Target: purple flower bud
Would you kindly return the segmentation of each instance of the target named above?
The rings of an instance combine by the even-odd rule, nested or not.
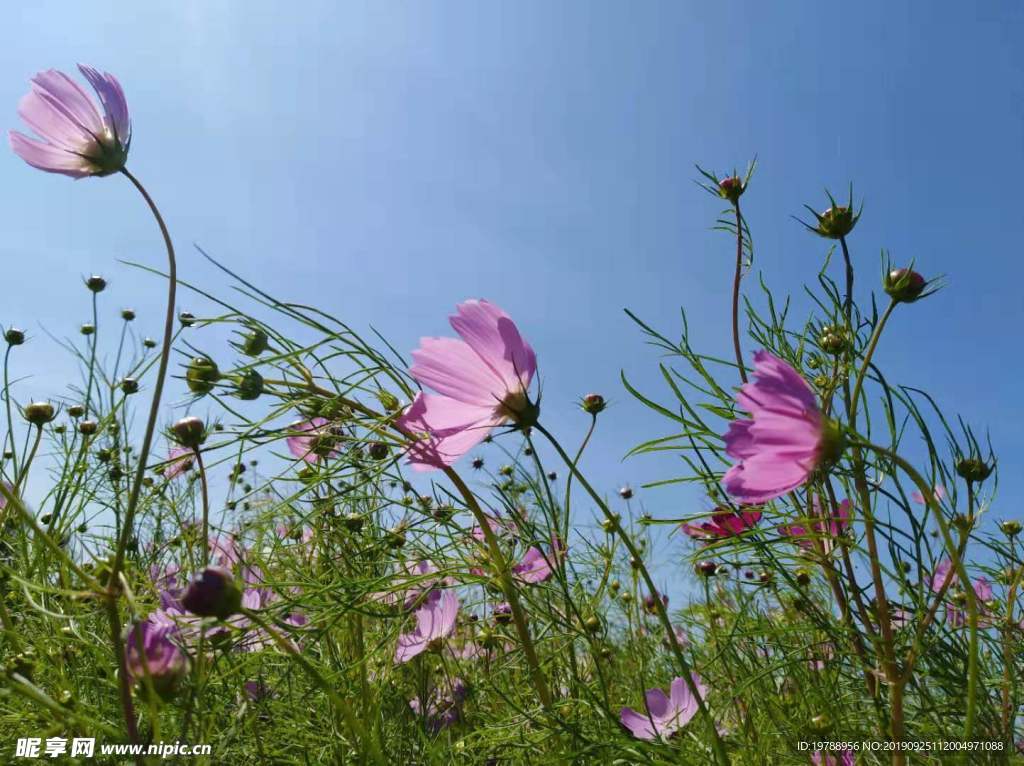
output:
[[[719,193],[723,198],[735,203],[743,193],[746,187],[738,176],[732,176],[721,179],[718,183]]]
[[[239,612],[242,599],[242,593],[230,571],[221,567],[211,566],[203,570],[189,585],[182,599],[182,605],[190,612],[199,616],[225,619]]]
[[[171,430],[173,437],[177,443],[183,446],[195,449],[205,441],[206,435],[205,423],[199,418],[195,416],[189,416],[180,419],[172,425]]]
[[[889,271],[884,281],[884,291],[897,302],[910,303],[919,299],[927,286],[925,278],[918,273],[907,268],[898,268]]]
[[[632,498],[634,494],[632,488],[627,485],[619,488],[619,494],[624,500],[628,500]]]
[[[23,344],[25,340],[25,334],[23,330],[12,327],[5,331],[4,338],[9,345],[14,346]]]
[[[606,406],[606,401],[602,395],[595,393],[588,393],[581,401],[580,407],[589,414],[594,415],[598,414],[604,410]]]
[[[704,561],[700,561],[696,566],[697,573],[707,577],[713,576],[717,572],[718,566],[714,561],[706,560]]]

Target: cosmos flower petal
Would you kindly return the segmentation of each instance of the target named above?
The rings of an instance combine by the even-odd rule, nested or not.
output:
[[[533,349],[523,339],[511,318],[501,309],[485,300],[470,300],[457,305],[457,313],[450,317],[450,324],[463,339],[506,383],[511,390],[517,387],[527,388],[536,370],[536,359]]]

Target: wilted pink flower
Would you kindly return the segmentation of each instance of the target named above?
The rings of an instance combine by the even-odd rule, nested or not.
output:
[[[451,635],[455,628],[459,605],[458,599],[451,590],[431,592],[423,606],[415,612],[417,625],[414,631],[399,635],[395,658],[395,664],[401,664],[407,662],[428,649],[432,645]]]
[[[834,511],[828,521],[818,520],[812,523],[809,531],[806,527],[799,525],[787,525],[779,528],[779,533],[792,539],[797,545],[806,550],[813,550],[815,538],[826,538],[832,540],[845,532],[849,525],[851,502],[845,498]],[[817,496],[812,503],[815,515],[820,515],[821,511]]]
[[[528,549],[520,563],[516,564],[512,569],[514,575],[521,581],[533,584],[545,581],[551,577],[555,567],[559,567],[565,556],[566,547],[559,539],[553,538],[551,551],[547,553],[537,546],[532,546]]]
[[[756,509],[742,509],[738,512],[726,507],[718,507],[712,512],[711,519],[697,524],[685,523],[680,527],[684,533],[697,540],[708,543],[738,535],[754,527],[759,521],[762,515],[761,511]]]
[[[195,461],[195,453],[190,447],[177,446],[170,449],[168,455],[168,459],[163,465],[163,476],[167,479],[172,479],[192,469]]]
[[[944,486],[940,485],[935,485],[933,491],[936,501],[941,502],[946,496],[946,491]],[[926,499],[920,490],[914,490],[910,496],[913,502],[922,505],[926,505]]]
[[[187,674],[189,666],[188,657],[173,639],[177,631],[176,625],[170,623],[158,624],[148,620],[135,623],[125,638],[125,660],[129,675],[136,681],[142,681],[148,674],[156,691],[161,694],[170,693],[181,679]]]
[[[331,423],[323,417],[315,417],[308,421],[299,421],[288,427],[289,435],[286,439],[287,446],[293,456],[310,463],[316,463],[320,460],[335,457],[339,454],[337,447],[339,439],[338,434],[333,432]]]
[[[745,503],[764,503],[802,486],[820,463],[835,452],[836,439],[829,436],[826,422],[821,414],[813,390],[790,365],[766,351],[759,351],[754,356],[754,380],[744,385],[737,397],[737,402],[752,415],[752,419],[740,419],[732,422],[725,436],[726,454],[740,462],[730,468],[723,478],[723,484],[728,493]]]
[[[853,751],[849,749],[839,751],[835,751],[835,754],[829,754],[822,751],[816,751],[812,754],[811,759],[812,763],[816,766],[855,766],[855,760]]]
[[[47,172],[63,174],[75,178],[109,175],[122,169],[127,158],[131,135],[131,125],[124,93],[117,79],[110,75],[81,64],[77,67],[96,92],[103,111],[102,116],[90,96],[65,73],[53,70],[37,73],[31,80],[31,90],[19,103],[18,112],[23,121],[38,135],[37,139],[15,131],[9,131],[10,145],[14,152],[30,165]]]
[[[480,442],[496,427],[508,422],[521,426],[533,424],[537,415],[537,406],[529,400],[527,392],[536,370],[534,350],[522,339],[515,324],[500,308],[484,300],[470,300],[458,305],[449,322],[461,338],[423,338],[413,357],[412,375],[420,384],[432,388],[437,394],[420,393],[397,421],[398,426],[415,438],[408,451],[409,462],[416,470],[427,471],[450,466]]]
[[[637,739],[652,740],[659,738],[666,739],[688,723],[699,709],[697,699],[693,697],[684,678],[678,676],[672,681],[668,697],[660,687],[646,691],[646,714],[639,713],[630,708],[621,708],[620,721]],[[702,698],[706,695],[706,689],[697,674],[693,674],[692,678]]]

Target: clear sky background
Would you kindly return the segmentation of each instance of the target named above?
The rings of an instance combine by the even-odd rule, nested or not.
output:
[[[487,297],[509,311],[539,353],[546,422],[573,444],[586,422],[572,402],[592,390],[612,400],[586,467],[604,492],[676,474],[673,460],[620,459],[632,445],[669,431],[621,388],[619,370],[663,398],[656,356],[621,310],[629,306],[657,328],[676,335],[680,305],[688,309],[694,342],[700,350],[727,354],[732,244],[709,228],[721,206],[693,183],[695,162],[722,172],[760,157],[760,170],[743,202],[756,242],[756,265],[778,291],[799,294],[801,282],[812,282],[828,246],[791,219],[806,202],[824,209],[823,186],[842,192],[852,180],[866,211],[850,242],[860,271],[858,299],[877,287],[881,247],[927,274],[948,274],[949,289],[898,314],[877,356],[894,381],[923,386],[981,430],[988,426],[1002,465],[1002,486],[993,517],[1016,517],[1024,497],[1021,389],[1024,274],[1019,246],[1024,236],[1024,6],[1017,2],[939,3],[582,2],[173,2],[23,3],[8,9],[0,36],[0,113],[16,128],[16,105],[34,71],[86,62],[117,74],[127,91],[135,129],[130,165],[160,202],[179,245],[182,276],[225,292],[225,284],[189,246],[193,241],[283,297],[321,306],[361,329],[373,322],[399,349],[412,350],[421,335],[447,334],[446,315],[464,297]],[[0,152],[0,256],[4,265],[0,323],[24,326],[34,337],[17,353],[18,397],[60,394],[73,368],[43,331],[73,337],[89,310],[80,276],[100,272],[112,283],[102,322],[115,320],[121,304],[137,308],[139,332],[158,336],[163,284],[117,263],[121,257],[163,265],[159,237],[140,200],[122,178],[74,181],[33,171],[8,152]],[[653,515],[676,516],[698,511],[703,501],[687,489],[638,490],[638,499]],[[679,538],[666,545],[666,562],[682,554]],[[185,296],[181,308],[202,311]]]

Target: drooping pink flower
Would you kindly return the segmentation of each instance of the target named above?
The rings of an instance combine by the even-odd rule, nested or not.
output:
[[[754,355],[754,380],[744,385],[737,396],[737,403],[751,414],[752,419],[739,419],[732,422],[725,436],[726,453],[738,462],[727,471],[722,481],[727,492],[742,502],[754,504],[767,502],[803,485],[818,465],[834,451],[834,440],[827,435],[826,422],[820,411],[813,391],[804,379],[786,362],[763,350]]]
[[[851,503],[848,499],[844,499],[836,508],[827,522],[819,519],[810,525],[810,531],[807,527],[800,525],[789,525],[780,527],[778,531],[781,535],[789,537],[799,546],[806,550],[812,550],[814,546],[814,540],[818,538],[825,538],[832,541],[848,529]],[[821,507],[817,497],[812,500],[812,506],[815,516],[820,516]]]
[[[455,629],[459,605],[458,598],[451,590],[431,592],[423,606],[415,612],[416,628],[412,632],[399,635],[395,656],[395,664],[401,664],[407,662],[451,635]]]
[[[320,417],[315,417],[307,421],[299,421],[288,427],[289,435],[286,439],[286,443],[291,454],[297,458],[314,464],[324,459],[336,457],[339,453],[337,447],[339,439],[338,434],[333,432],[331,424],[327,419]]]
[[[555,567],[559,566],[565,555],[567,548],[556,536],[552,542],[551,551],[546,553],[539,546],[531,546],[527,551],[521,561],[512,568],[513,574],[520,580],[526,583],[534,584],[546,581],[552,576]]]
[[[812,754],[811,759],[812,763],[816,766],[855,766],[855,760],[854,753],[850,748],[845,750],[837,751],[833,754],[826,753],[823,751],[816,751]]]
[[[167,479],[173,479],[192,469],[195,461],[195,453],[191,448],[182,446],[177,446],[170,449],[168,455],[168,459],[163,465],[163,476]]]
[[[37,73],[31,80],[31,90],[19,103],[18,112],[23,121],[36,133],[38,139],[13,130],[8,133],[12,150],[28,164],[41,170],[77,178],[108,175],[123,169],[127,158],[131,137],[131,126],[126,100],[120,84],[113,75],[79,64],[78,68],[97,94],[103,114],[85,91],[65,73],[53,70]]]
[[[697,523],[685,523],[680,527],[684,533],[698,541],[708,543],[736,536],[756,526],[762,515],[761,511],[757,509],[742,509],[738,512],[726,507],[720,506],[712,512],[710,520]]]
[[[427,471],[450,466],[484,439],[494,428],[509,422],[519,426],[528,425],[535,421],[538,407],[529,400],[527,392],[536,370],[536,359],[533,349],[522,337],[512,319],[495,305],[483,300],[470,300],[458,305],[449,322],[460,338],[423,338],[418,349],[413,352],[414,364],[410,371],[414,379],[438,393],[420,393],[397,421],[398,426],[414,438],[407,455],[414,470]]]
[[[933,489],[933,493],[937,501],[941,502],[946,496],[946,491],[944,486],[936,484]],[[926,500],[923,494],[920,490],[914,490],[910,496],[912,501],[920,505],[926,505]]]
[[[637,739],[652,740],[659,738],[666,739],[687,724],[699,709],[697,699],[693,697],[684,678],[678,676],[672,681],[669,696],[660,688],[649,689],[646,693],[646,713],[639,713],[628,707],[621,708],[620,722]],[[692,678],[702,698],[706,695],[706,688],[697,674],[693,674]]]

